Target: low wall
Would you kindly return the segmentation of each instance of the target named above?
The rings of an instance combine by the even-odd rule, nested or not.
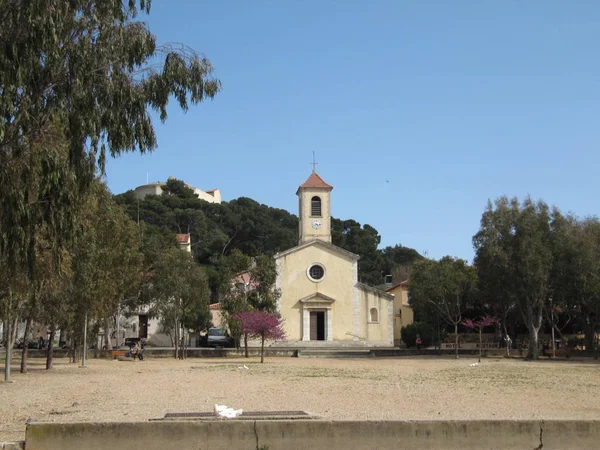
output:
[[[24,441],[19,441],[17,442],[0,442],[0,450],[23,450],[25,449],[25,445]]]
[[[493,449],[528,449],[561,450],[598,448],[600,440],[600,421],[511,421],[350,421],[292,420],[257,421],[231,420],[217,420],[205,422],[185,422],[95,423],[32,423],[27,425],[26,450],[98,450],[102,449],[119,450],[180,450],[184,449],[207,450],[283,450],[382,449],[451,449],[470,450]]]

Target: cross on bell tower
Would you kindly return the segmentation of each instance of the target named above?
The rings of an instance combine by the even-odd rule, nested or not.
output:
[[[312,172],[315,173],[316,173],[316,165],[318,165],[318,164],[315,159],[315,151],[311,152],[313,153],[313,160],[311,164],[312,164],[313,168]]]

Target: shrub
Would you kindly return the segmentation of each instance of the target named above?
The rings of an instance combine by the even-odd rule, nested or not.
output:
[[[421,338],[422,342],[422,347],[427,347],[431,345],[433,341],[434,331],[432,326],[426,323],[422,322],[416,322],[401,328],[401,336],[402,340],[406,345],[408,347],[412,347],[416,346],[416,335],[419,334]]]

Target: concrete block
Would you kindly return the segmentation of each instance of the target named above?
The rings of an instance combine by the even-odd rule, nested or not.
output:
[[[25,448],[25,441],[18,441],[16,442],[10,442],[0,443],[0,450],[24,450]]]
[[[130,423],[31,423],[26,426],[26,450],[98,450],[102,449],[119,450],[179,450],[184,449],[207,450],[242,450],[266,448],[273,450],[327,450],[342,448],[346,450],[404,449],[443,450],[558,449],[564,450],[597,448],[600,441],[600,421],[482,420],[466,421],[368,421],[284,420],[245,421],[241,420],[217,420],[204,422],[182,421],[161,421]]]

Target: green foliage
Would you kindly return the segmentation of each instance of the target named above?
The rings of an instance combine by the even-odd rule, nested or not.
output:
[[[163,191],[163,195],[171,195],[176,196],[183,199],[190,198],[198,198],[197,194],[194,193],[193,189],[189,188],[183,181],[172,178],[169,178],[165,185],[162,189]]]
[[[271,313],[275,313],[277,308],[277,301],[280,296],[280,292],[275,289],[277,274],[276,264],[274,259],[265,255],[259,255],[254,259],[254,263],[250,270],[250,284],[251,290],[248,296],[248,303],[256,310]]]
[[[406,326],[401,328],[401,336],[402,340],[407,347],[412,347],[416,346],[416,338],[417,334],[420,335],[423,347],[427,347],[433,344],[434,336],[434,331],[433,327],[429,324],[424,322],[415,322]]]
[[[150,295],[152,299],[151,308],[151,315],[159,317],[165,329],[174,328],[179,324],[186,328],[191,328],[198,331],[207,329],[210,324],[210,313],[208,309],[209,299],[208,281],[202,268],[195,262],[190,254],[177,248],[173,247],[165,250],[161,253],[153,268],[151,276]]]
[[[105,185],[97,182],[86,201],[80,217],[78,231],[76,235],[73,256],[73,299],[79,303],[78,311],[88,313],[91,317],[104,318],[112,315],[128,292],[135,296],[139,287],[142,262],[140,231],[136,225],[113,200]]]
[[[417,311],[433,309],[439,313],[440,317],[450,325],[455,325],[459,323],[468,304],[474,302],[477,275],[474,267],[470,266],[464,260],[445,256],[439,261],[424,259],[415,262],[412,267],[410,286],[410,304]]]
[[[564,217],[555,210],[552,220],[552,244],[554,261],[551,275],[552,285],[552,295],[546,308],[547,316],[550,322],[560,334],[555,313],[559,310],[578,316],[583,325],[586,348],[593,348],[595,335],[600,323],[600,221],[596,218],[590,218],[579,220],[572,216]]]
[[[527,358],[538,358],[538,333],[542,323],[544,306],[551,294],[551,274],[553,263],[551,214],[547,205],[543,202],[535,203],[528,197],[521,205],[517,199],[508,200],[505,196],[496,200],[495,205],[489,204],[482,217],[480,230],[473,238],[476,253],[475,262],[480,279],[480,285],[485,299],[495,305],[495,309],[501,312],[508,310],[516,304],[529,331],[530,343]]]
[[[470,266],[463,260],[447,256],[438,261],[425,259],[415,262],[412,267],[409,296],[409,300],[416,313],[422,312],[433,313],[450,325],[454,325],[455,342],[456,346],[455,357],[458,358],[458,324],[462,321],[462,316],[469,303],[474,303],[476,295],[477,274],[474,267]]]
[[[236,249],[232,251],[230,255],[221,257],[217,266],[221,304],[221,312],[222,318],[234,339],[238,340],[241,336],[242,332],[241,324],[237,318],[238,314],[251,311],[260,311],[270,313],[276,312],[276,303],[280,293],[274,288],[277,274],[274,258],[264,255],[260,255],[254,258],[250,258]]]
[[[166,120],[169,100],[174,97],[183,110],[205,99],[214,97],[220,88],[219,81],[211,78],[211,63],[184,46],[171,45],[159,46],[145,24],[135,20],[139,11],[150,13],[150,1],[86,0],[32,2],[21,0],[5,0],[0,3],[0,141],[0,182],[2,186],[0,224],[4,235],[0,247],[0,252],[8,255],[11,267],[28,264],[31,272],[35,269],[37,228],[43,223],[48,223],[55,255],[60,255],[74,227],[78,196],[90,186],[98,171],[103,172],[107,153],[113,156],[129,151],[149,152],[157,145],[149,109],[159,111],[161,121]]]
[[[125,207],[130,217],[137,220],[138,214],[141,221],[167,233],[190,233],[195,259],[206,266],[210,277],[211,289],[215,294],[221,281],[217,273],[220,259],[236,250],[251,257],[270,256],[296,246],[298,242],[298,218],[282,209],[272,208],[245,197],[220,204],[214,204],[186,195],[171,195],[149,196],[139,202],[131,191],[115,196],[116,201]],[[389,247],[382,251],[377,248],[381,239],[377,231],[369,225],[362,226],[357,221],[332,219],[332,239],[334,244],[361,256],[359,263],[359,279],[365,283],[380,284],[383,280],[383,276],[393,269],[412,262],[421,256],[415,251],[401,246]],[[184,183],[171,178],[167,184],[171,183],[177,193]]]
[[[360,255],[359,266],[359,280],[365,283],[374,285],[381,284],[383,277],[383,264],[381,253],[378,249],[381,239],[380,235],[376,229],[366,224],[361,227],[361,224],[353,220],[341,220],[332,218],[332,243],[353,253]]]
[[[78,186],[79,182],[75,173],[69,166],[69,150],[64,128],[59,117],[53,117],[47,121],[36,140],[28,141],[26,150],[0,146],[0,182],[4,187],[0,195],[0,253],[6,257],[9,269],[14,272],[27,268],[29,278],[35,278],[36,260],[40,247],[36,242],[42,231],[46,238],[44,249],[52,252],[55,265],[59,265],[63,249],[69,245],[76,225],[76,216],[81,204],[82,196]]]
[[[382,256],[382,267],[384,274],[393,274],[395,269],[405,266],[409,266],[414,262],[423,258],[416,250],[399,245],[385,247],[381,252]],[[400,282],[405,280],[394,280],[394,282]]]

